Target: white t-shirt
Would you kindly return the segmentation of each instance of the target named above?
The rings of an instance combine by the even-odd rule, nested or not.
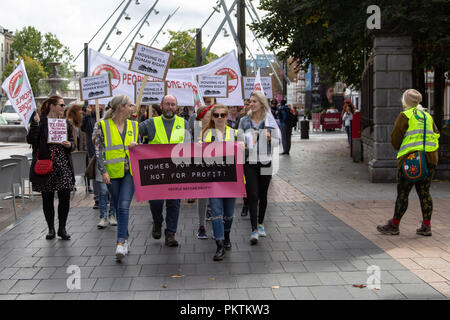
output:
[[[344,123],[345,121],[345,127],[350,126],[351,122],[349,122],[353,120],[353,115],[351,112],[350,114],[344,113],[343,118]]]

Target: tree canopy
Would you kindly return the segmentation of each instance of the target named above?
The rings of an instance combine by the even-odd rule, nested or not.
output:
[[[381,31],[401,36],[406,35],[412,37],[415,55],[420,57],[416,61],[415,68],[441,66],[447,71],[449,67],[449,54],[448,14],[450,7],[450,2],[445,0],[399,0],[394,2],[386,0],[361,0],[336,1],[322,0],[261,0],[259,8],[268,12],[259,23],[254,23],[250,26],[258,36],[267,38],[270,44],[269,49],[280,52],[280,59],[292,57],[299,62],[299,67],[305,70],[310,63],[320,65],[322,72],[326,72],[332,82],[343,81],[358,88],[360,84],[361,75],[365,67],[364,63],[369,57],[372,47],[372,40],[366,26],[366,22],[370,15],[366,13],[368,6],[376,4],[381,8]]]
[[[43,34],[31,25],[15,33],[13,42],[11,46],[11,55],[14,56],[26,56],[25,55],[34,59],[41,63],[46,73],[49,74],[53,71],[50,62],[57,61],[62,64],[57,68],[61,76],[68,76],[70,72],[74,72],[74,67],[72,63],[73,58],[68,47],[63,45],[55,35],[51,33],[47,33]]]
[[[172,68],[190,68],[196,66],[196,46],[195,39],[193,42],[183,55],[184,50],[191,40],[194,35],[195,37],[195,29],[190,30],[180,31],[168,31],[170,35],[170,40],[168,44],[164,46],[162,50],[171,52],[173,56],[173,59],[170,66]],[[219,56],[209,51],[204,61],[202,61],[202,65],[205,65],[218,58]],[[206,49],[202,47],[202,55]]]

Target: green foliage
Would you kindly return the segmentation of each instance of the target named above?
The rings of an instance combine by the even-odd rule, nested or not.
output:
[[[38,61],[26,55],[23,56],[24,63],[29,80],[34,94],[36,97],[39,93],[38,83],[40,79],[47,78],[48,76],[43,67]],[[2,77],[2,81],[8,77],[14,70],[14,65],[12,60],[5,67]],[[14,62],[18,65],[22,57],[20,57]]]
[[[73,58],[68,47],[63,45],[55,35],[51,33],[43,34],[31,25],[15,33],[14,40],[11,46],[11,56],[27,56],[37,60],[41,63],[46,73],[49,74],[53,71],[50,63],[56,61],[62,63],[58,68],[59,74],[64,77],[68,77],[74,70],[74,65],[72,64]]]
[[[313,109],[312,108],[311,113],[318,113],[322,112],[323,108],[322,110],[322,107],[317,107]]]
[[[309,63],[317,64],[328,77],[328,83],[342,81],[359,89],[361,76],[365,66],[364,63],[368,58],[372,48],[372,38],[366,27],[366,21],[370,15],[366,13],[367,6],[375,4],[381,8],[381,32],[393,34],[397,36],[408,35],[412,37],[415,48],[415,52],[419,51],[424,56],[418,67],[442,65],[446,71],[450,67],[448,51],[449,43],[448,20],[448,14],[450,7],[450,1],[442,0],[429,1],[417,0],[399,0],[395,1],[381,0],[376,1],[366,0],[329,1],[324,0],[261,0],[259,8],[268,12],[261,23],[253,23],[251,27],[259,37],[267,38],[270,44],[269,49],[278,51],[281,59],[291,57],[300,62],[299,68],[306,71]]]
[[[196,67],[196,44],[195,39],[193,42],[183,55],[184,50],[191,40],[194,35],[195,37],[195,29],[183,31],[168,31],[170,35],[170,40],[167,45],[163,47],[162,51],[168,51],[172,53],[172,60],[170,68],[189,68]],[[208,53],[204,61],[202,61],[202,65],[205,65],[218,58],[216,54],[209,52]],[[202,53],[205,53],[205,48],[202,48]]]

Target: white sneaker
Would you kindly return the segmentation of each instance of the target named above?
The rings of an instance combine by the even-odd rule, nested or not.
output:
[[[120,261],[125,257],[127,253],[126,248],[124,245],[117,245],[116,252],[116,258],[119,262]]]
[[[126,251],[126,255],[127,255],[132,251],[128,250],[130,249],[129,244],[127,239],[124,244],[125,249]]]
[[[100,221],[97,226],[98,229],[103,229],[107,227],[108,225],[107,219],[105,218],[101,218]]]
[[[117,226],[117,221],[115,217],[115,216],[112,215],[108,217],[108,221],[111,226]]]

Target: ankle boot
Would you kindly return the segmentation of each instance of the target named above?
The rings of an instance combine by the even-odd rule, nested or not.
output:
[[[225,231],[225,235],[224,246],[226,250],[231,250],[232,246],[230,240],[230,231]]]
[[[46,240],[51,240],[55,238],[56,234],[54,227],[50,227],[52,228],[49,228],[49,231],[47,235],[46,236]]]
[[[71,236],[66,232],[65,228],[61,228],[63,229],[59,229],[57,235],[63,240],[70,240],[71,238]]]
[[[214,261],[219,261],[223,260],[224,255],[225,257],[226,251],[224,245],[224,241],[222,240],[216,240],[217,250],[213,258]]]

